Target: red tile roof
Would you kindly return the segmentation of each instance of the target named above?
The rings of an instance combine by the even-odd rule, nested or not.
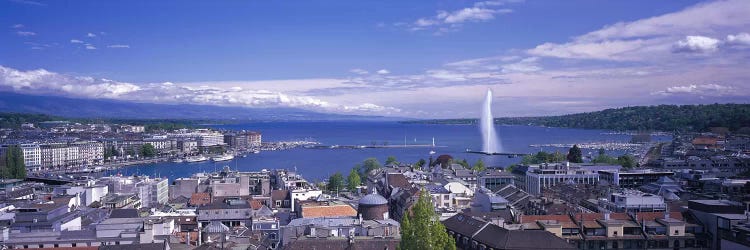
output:
[[[208,204],[212,203],[211,202],[210,194],[208,193],[193,193],[191,196],[189,203],[192,206],[200,206]]]
[[[649,221],[653,221],[657,219],[663,219],[664,217],[664,213],[662,212],[640,212],[636,214],[638,222],[640,222],[643,220]],[[683,215],[679,212],[670,212],[669,214],[670,218],[676,219],[679,220],[683,220]]]
[[[253,210],[255,210],[259,209],[264,205],[258,200],[249,200],[248,202]]]
[[[301,206],[301,214],[303,218],[331,217],[352,216],[357,216],[357,211],[349,205],[343,204],[334,204],[336,205],[322,206]]]
[[[604,217],[604,213],[577,213],[579,214],[575,214],[573,218],[576,222],[580,222],[582,215],[584,221],[586,221],[603,220],[605,216]],[[625,213],[611,213],[610,215],[610,219],[617,220],[630,220],[630,217]]]

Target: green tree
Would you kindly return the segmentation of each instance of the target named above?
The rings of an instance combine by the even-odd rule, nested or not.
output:
[[[135,154],[136,154],[134,149],[131,147],[132,148],[128,148],[125,153],[127,153],[125,154],[131,156],[135,156]]]
[[[575,163],[581,163],[583,162],[582,153],[581,149],[576,144],[571,147],[567,156],[567,160],[570,162]]]
[[[398,165],[397,159],[393,156],[388,156],[387,160],[385,161],[385,165],[392,165],[390,164]]]
[[[353,191],[357,189],[357,187],[361,185],[361,178],[358,172],[358,170],[355,166],[350,172],[347,178],[347,188],[349,191]]]
[[[454,239],[448,235],[444,225],[438,219],[433,206],[431,196],[426,190],[422,189],[419,198],[410,211],[402,218],[401,225],[401,241],[399,245],[399,249],[412,250],[431,250],[435,249],[456,250],[456,245]]]
[[[458,164],[463,166],[465,169],[469,169],[470,167],[470,166],[467,160],[465,159],[461,160],[463,161],[458,161]]]
[[[483,163],[482,159],[478,159],[477,161],[472,168],[472,170],[478,171],[478,172],[486,170],[486,168],[484,162]]]
[[[614,164],[619,164],[619,162],[617,158],[604,154],[599,154],[599,155],[591,161],[594,163],[609,164],[616,165]]]
[[[0,172],[0,177],[5,178],[24,179],[26,176],[26,169],[23,156],[23,152],[21,148],[17,145],[12,145],[7,147],[5,154],[4,161],[4,166]]]
[[[636,167],[637,165],[636,161],[634,157],[630,155],[624,155],[617,158],[617,162],[624,168],[629,169]]]
[[[144,157],[152,157],[156,155],[156,151],[154,147],[151,143],[147,143],[143,145],[141,149],[141,155]]]
[[[111,156],[118,156],[119,158],[120,154],[119,151],[116,149],[114,145],[112,145],[110,149],[109,149],[111,153],[110,152]]]
[[[419,161],[415,163],[415,165],[417,169],[421,169],[426,163],[427,162],[423,159],[420,159]]]
[[[329,177],[328,183],[327,186],[328,191],[333,192],[337,192],[341,190],[345,187],[344,184],[344,179],[342,174],[338,172],[336,172],[336,173]]]
[[[543,151],[541,151],[534,154],[529,155],[525,155],[522,159],[521,164],[524,165],[536,164],[547,163],[562,162],[566,160],[566,155],[559,152],[552,153],[548,153]]]
[[[375,158],[366,158],[362,164],[362,169],[361,169],[363,177],[365,177],[370,174],[373,170],[380,169],[382,166],[379,161]]]

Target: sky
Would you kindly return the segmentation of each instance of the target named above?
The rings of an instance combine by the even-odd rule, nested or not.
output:
[[[725,103],[749,103],[750,91],[750,0],[704,1],[612,1],[580,0],[560,1],[530,0],[346,1],[322,0],[278,1],[82,1],[0,0],[0,90],[14,93],[171,104],[198,104],[251,107],[289,107],[330,113],[425,118],[449,118],[478,117],[486,90],[493,89],[494,116],[531,116],[564,114],[638,105]]]

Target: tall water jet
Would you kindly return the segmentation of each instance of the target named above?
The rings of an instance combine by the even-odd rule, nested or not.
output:
[[[494,120],[491,109],[492,103],[492,90],[488,89],[483,105],[482,110],[482,115],[480,119],[480,128],[481,130],[483,143],[482,152],[489,154],[502,152],[502,146],[496,132],[494,124]]]

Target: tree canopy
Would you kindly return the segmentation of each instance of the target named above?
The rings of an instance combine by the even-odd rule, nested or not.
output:
[[[154,146],[150,143],[147,143],[143,145],[141,149],[141,155],[144,157],[152,157],[156,155],[156,151]]]
[[[327,186],[328,191],[333,192],[337,192],[343,190],[345,186],[344,185],[344,179],[342,174],[338,172],[336,172],[336,173],[329,177],[328,183]]]
[[[521,161],[521,165],[526,165],[546,163],[562,162],[566,160],[566,155],[559,152],[549,153],[541,151],[535,154],[525,155]]]
[[[22,179],[26,178],[26,168],[24,160],[23,153],[22,149],[17,145],[11,145],[6,148],[5,151],[2,163],[4,163],[0,169],[0,177],[8,179]]]
[[[473,165],[471,169],[477,171],[482,171],[486,170],[486,167],[482,159],[478,159],[476,163]]]
[[[358,172],[358,170],[355,166],[350,172],[347,178],[347,188],[349,191],[353,191],[357,189],[361,184],[361,178]]]
[[[583,163],[582,152],[580,148],[576,144],[571,147],[567,156],[568,157],[566,157],[569,162],[576,163]]]
[[[399,245],[399,249],[412,250],[434,250],[432,249],[456,250],[455,240],[449,236],[443,224],[438,219],[433,206],[431,196],[426,190],[422,189],[418,200],[409,212],[402,218],[401,225],[401,241]]]
[[[385,162],[385,165],[392,165],[390,164],[398,165],[397,159],[393,156],[388,156]]]
[[[713,127],[725,127],[732,131],[739,131],[750,132],[747,128],[750,123],[750,104],[711,104],[707,105],[668,105],[627,107],[591,112],[557,116],[496,118],[494,123],[514,125],[526,125],[530,124],[540,126],[614,130],[619,131],[647,131],[651,130],[662,131],[693,131],[704,132]],[[477,123],[476,119],[451,119],[445,120],[411,121],[413,123],[460,124],[466,124]]]

